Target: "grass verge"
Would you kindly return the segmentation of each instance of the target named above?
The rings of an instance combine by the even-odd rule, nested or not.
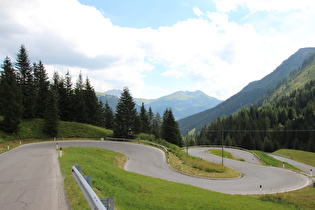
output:
[[[240,176],[239,172],[235,170],[221,165],[222,164],[217,164],[200,159],[189,156],[185,156],[180,159],[176,156],[170,152],[169,157],[169,165],[174,169],[183,173],[188,174],[194,176],[196,176],[208,178],[236,178]]]
[[[282,204],[294,207],[294,209],[306,209],[304,210],[311,209],[309,210],[314,209],[315,203],[315,188],[311,186],[309,186],[302,189],[295,191],[280,194],[260,195],[251,196],[249,197],[254,197],[262,201],[270,202],[278,204]]]
[[[72,209],[89,209],[80,190],[71,174],[71,168],[74,164],[78,164],[82,167],[84,174],[88,175],[93,177],[93,187],[98,195],[101,197],[115,196],[115,209],[126,209],[130,210],[137,209],[245,209],[292,209],[292,205],[265,201],[250,196],[228,195],[210,191],[187,185],[175,183],[145,176],[125,171],[118,167],[124,161],[124,156],[118,153],[98,148],[64,148],[63,157],[59,159],[61,170],[65,180],[65,187],[67,196],[70,201]]]
[[[290,158],[291,158],[296,161],[313,166],[315,167],[315,153],[304,151],[299,150],[285,149],[281,149],[274,152],[276,154],[284,155]]]
[[[283,163],[285,168],[293,170],[301,171],[301,170],[293,166],[292,165],[285,162],[280,161],[276,159],[261,151],[256,150],[252,150],[252,152],[259,156],[260,160],[262,163],[264,165],[278,167],[283,167]]]
[[[213,149],[206,151],[209,152],[209,153],[217,156],[222,157],[222,150],[220,149]],[[228,158],[230,159],[237,160],[232,154],[226,151],[223,151],[223,154],[224,158]]]

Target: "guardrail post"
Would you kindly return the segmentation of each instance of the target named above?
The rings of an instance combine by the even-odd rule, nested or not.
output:
[[[100,199],[103,204],[107,209],[108,210],[114,210],[114,197],[109,197],[105,198],[100,198]]]
[[[77,164],[74,164],[74,165],[78,171],[82,174],[82,167]]]
[[[89,185],[91,188],[92,186],[92,176],[83,176],[86,181]]]

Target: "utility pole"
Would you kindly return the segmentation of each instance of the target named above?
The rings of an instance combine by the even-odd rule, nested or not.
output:
[[[222,122],[221,125],[221,136],[222,150],[222,165],[224,165],[224,130]]]

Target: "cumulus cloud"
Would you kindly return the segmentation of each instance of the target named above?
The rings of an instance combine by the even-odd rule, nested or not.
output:
[[[285,59],[301,47],[312,46],[315,32],[312,26],[315,17],[314,4],[307,0],[302,0],[297,3],[289,1],[279,5],[277,0],[245,0],[215,0],[217,11],[203,12],[196,6],[191,8],[196,16],[186,20],[182,20],[171,26],[162,26],[156,29],[148,28],[128,28],[115,25],[96,8],[80,4],[77,0],[30,0],[26,1],[12,0],[5,0],[0,2],[0,54],[3,58],[8,55],[14,58],[20,44],[25,44],[33,61],[42,60],[49,71],[59,70],[65,73],[67,68],[74,77],[81,71],[89,77],[96,90],[101,91],[128,86],[135,96],[150,98],[160,96],[168,91],[189,90],[201,89],[209,95],[224,99],[234,94],[250,82],[261,78],[273,70]],[[161,79],[161,83],[168,77],[176,79],[181,86],[172,85],[165,88],[146,83],[152,72],[154,79]],[[230,19],[229,12],[236,11],[240,8],[247,8],[249,12],[239,23]],[[182,78],[186,82],[179,82]]]
[[[194,9],[193,10],[194,14],[198,16],[199,17],[204,15],[204,13],[196,6],[192,8]]]

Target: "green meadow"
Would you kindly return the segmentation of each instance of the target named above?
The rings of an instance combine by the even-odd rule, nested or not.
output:
[[[286,197],[282,196],[286,194],[264,196],[264,195],[249,196],[235,195],[229,195],[210,191],[187,185],[167,181],[155,178],[145,176],[123,170],[122,166],[126,158],[124,155],[110,151],[98,148],[64,148],[63,158],[59,158],[62,173],[65,179],[65,187],[67,195],[73,209],[88,209],[87,203],[84,198],[80,190],[71,174],[71,167],[75,164],[82,166],[83,173],[93,177],[93,188],[100,197],[115,197],[115,209],[218,209],[312,209],[315,198],[315,190],[311,186],[304,189],[304,194],[307,198],[305,202],[289,203],[294,198],[301,201],[295,196],[301,196],[301,193],[293,193],[294,196],[290,195]]]

